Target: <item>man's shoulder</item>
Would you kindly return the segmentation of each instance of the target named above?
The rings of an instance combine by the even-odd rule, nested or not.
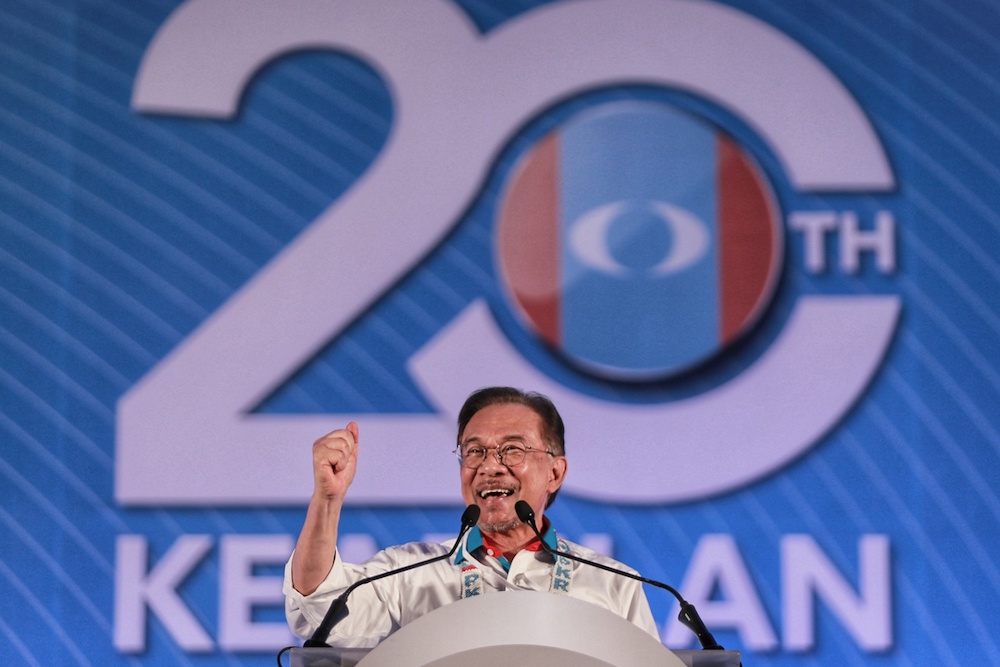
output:
[[[384,552],[390,559],[404,564],[411,561],[417,561],[438,556],[447,553],[454,541],[454,538],[446,542],[415,541],[387,547]]]
[[[560,537],[560,541],[566,544],[572,554],[581,558],[595,562],[605,566],[609,567],[632,574],[638,574],[635,569],[611,557],[598,552],[590,548]]]

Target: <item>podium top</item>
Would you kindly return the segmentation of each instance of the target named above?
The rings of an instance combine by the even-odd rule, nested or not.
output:
[[[695,665],[739,666],[739,653],[734,651],[684,651],[688,660],[682,660],[653,637],[625,619],[599,606],[563,595],[528,591],[508,591],[481,595],[446,605],[407,624],[365,655],[356,651],[340,652],[336,649],[295,649],[292,658],[293,667],[308,667],[314,663],[347,667],[456,667],[477,664],[486,666],[516,664],[552,667],[680,667]],[[325,658],[328,662],[313,662]]]
[[[402,665],[419,665],[429,667],[464,667],[470,664],[491,664],[501,656],[507,664],[544,664],[552,667],[684,667],[683,663],[656,639],[629,621],[599,606],[564,595],[529,591],[508,591],[477,596],[446,605],[403,627],[374,649],[359,663],[360,667],[398,667]]]

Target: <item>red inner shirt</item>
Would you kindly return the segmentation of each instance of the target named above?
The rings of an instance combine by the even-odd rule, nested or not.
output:
[[[484,547],[488,555],[500,559],[505,559],[505,555],[500,547],[495,543],[484,533],[481,535]],[[542,550],[541,540],[537,536],[522,549],[534,552]],[[543,525],[541,531],[544,536],[549,528],[549,522],[547,518],[543,516]]]

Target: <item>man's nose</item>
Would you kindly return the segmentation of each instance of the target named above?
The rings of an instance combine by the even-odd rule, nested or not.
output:
[[[491,448],[486,450],[486,453],[483,462],[480,466],[479,471],[489,474],[494,474],[498,472],[506,472],[507,468],[500,462],[499,448]]]

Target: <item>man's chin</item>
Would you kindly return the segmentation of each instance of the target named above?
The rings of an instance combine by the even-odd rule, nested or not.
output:
[[[482,513],[478,524],[481,530],[492,533],[506,533],[518,529],[522,524],[518,518],[514,509],[514,504],[517,498],[515,494],[511,496],[486,498],[479,502]]]
[[[489,533],[508,533],[518,528],[522,524],[518,519],[514,518],[515,519],[499,520],[485,522],[481,520],[479,523],[480,530]]]

